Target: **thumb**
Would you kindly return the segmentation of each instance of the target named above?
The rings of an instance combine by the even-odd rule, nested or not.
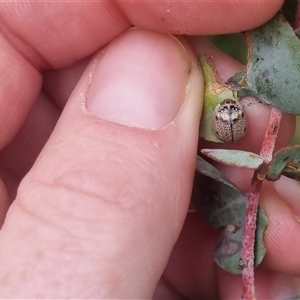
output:
[[[203,91],[203,82],[195,57],[173,36],[133,29],[119,37],[98,54],[90,64],[73,93],[50,139],[31,170],[21,184],[17,197],[8,214],[0,236],[1,257],[0,284],[0,294],[4,297],[22,298],[26,297],[47,298],[141,298],[150,298],[167,262],[169,255],[182,227],[188,207],[195,167],[201,102]]]

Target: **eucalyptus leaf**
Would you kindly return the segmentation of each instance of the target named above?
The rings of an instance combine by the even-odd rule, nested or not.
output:
[[[238,265],[241,254],[242,236],[244,225],[247,199],[245,194],[226,178],[227,177],[211,165],[202,158],[198,156],[197,161],[197,171],[195,175],[192,197],[192,201],[197,209],[208,224],[213,227],[222,229],[217,245],[214,252],[214,259],[220,267],[234,274],[240,274],[241,270]],[[266,252],[263,241],[264,234],[267,224],[267,217],[259,206],[259,211],[257,224],[255,256],[256,264],[260,263]]]
[[[300,146],[295,146],[284,148],[278,151],[274,156],[268,167],[268,171],[266,177],[269,181],[275,181],[279,179],[283,175],[296,180],[300,181]]]
[[[217,76],[213,65],[212,58],[206,55],[201,55],[199,59],[202,69],[204,77],[205,89],[205,98],[201,120],[200,129],[200,136],[206,140],[209,141],[223,143],[218,138],[215,133],[213,124],[214,118],[214,114],[216,106],[225,99],[229,99],[236,100],[233,95],[233,91],[226,85],[219,80]]]
[[[250,95],[269,105],[274,106],[287,113],[298,115],[300,114],[300,103],[299,99],[300,89],[300,42],[288,22],[284,19],[282,15],[278,14],[274,18],[264,25],[252,30],[245,32],[248,48],[248,62],[245,70],[236,74],[228,81],[228,85],[232,88],[236,88],[240,97]]]
[[[299,28],[295,30],[295,33],[299,40],[300,38],[300,28]]]
[[[230,224],[240,227],[243,225],[243,222],[246,205],[245,196],[243,192],[239,190],[236,186],[227,179],[227,177],[199,156],[197,162],[197,172],[195,176],[194,191],[197,195],[194,202],[196,207],[203,215],[204,220],[211,226],[214,228],[219,228],[224,227]],[[205,170],[200,167],[198,166],[205,166]],[[191,200],[194,200],[193,196]]]
[[[258,207],[257,224],[255,240],[255,245],[254,249],[255,253],[255,266],[259,265],[262,261],[265,255],[267,250],[264,243],[264,236],[266,228],[268,225],[268,219],[266,214],[264,210],[261,206]]]
[[[240,274],[241,270],[238,266],[239,259],[241,255],[242,240],[243,238],[244,225],[240,227],[236,227],[232,225],[229,225],[223,229],[220,236],[216,247],[214,253],[214,258],[218,265],[222,268],[234,274]],[[257,221],[257,226],[255,240],[255,256],[254,260],[255,266],[258,266],[262,261],[266,253],[266,249],[263,241],[264,237],[265,230],[268,224],[268,220],[266,215],[263,209],[259,206]]]
[[[244,226],[239,227],[235,228],[231,225],[222,230],[216,246],[214,252],[214,259],[219,266],[223,269],[233,274],[241,274],[241,269],[238,265],[239,260],[241,256],[242,238],[243,234]],[[234,228],[237,231],[233,231]]]
[[[216,46],[223,52],[242,63],[244,66],[247,62],[247,45],[244,37],[242,33],[236,33],[232,34],[226,34],[207,36],[206,38]]]
[[[242,167],[252,169],[257,169],[263,162],[263,158],[257,154],[251,152],[238,150],[218,149],[202,149],[201,152],[203,154],[211,159],[212,159],[223,164],[229,165],[237,167]]]

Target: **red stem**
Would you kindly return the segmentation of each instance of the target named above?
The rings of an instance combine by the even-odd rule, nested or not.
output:
[[[243,287],[243,292],[242,299],[247,300],[255,300],[254,271],[254,252],[255,236],[258,206],[259,199],[262,182],[258,177],[259,169],[254,172],[249,191],[247,195],[247,205],[243,238],[240,265],[243,269],[242,273]],[[260,154],[264,159],[264,163],[269,163],[272,159],[272,157],[279,128],[282,115],[281,111],[273,107],[271,113],[268,126],[263,143]]]
[[[282,116],[282,112],[278,109],[274,107],[273,107],[271,111],[271,116],[270,114],[269,122],[265,136],[262,147],[260,152],[260,156],[263,158],[265,163],[269,163],[272,159],[273,153],[275,146],[276,141],[278,132],[279,129]]]

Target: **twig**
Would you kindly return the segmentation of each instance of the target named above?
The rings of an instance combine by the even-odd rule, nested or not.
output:
[[[242,300],[255,300],[254,273],[254,254],[255,234],[258,208],[258,204],[263,178],[259,174],[259,169],[254,172],[249,191],[247,195],[247,205],[244,230],[240,263],[239,264],[243,269],[242,273],[243,287],[243,291]],[[282,115],[281,111],[273,106],[263,144],[261,149],[260,154],[264,159],[264,162],[267,164],[271,161],[279,128]]]
[[[265,163],[269,163],[272,159],[274,149],[279,129],[282,116],[282,112],[278,109],[274,107],[272,107],[271,113],[267,129],[263,143],[260,153],[260,156],[263,157]]]

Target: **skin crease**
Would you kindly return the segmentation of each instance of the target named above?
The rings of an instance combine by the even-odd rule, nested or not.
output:
[[[1,64],[4,84],[0,86],[1,99],[0,174],[3,181],[0,186],[2,219],[12,199],[16,199],[10,210],[0,233],[0,262],[3,267],[0,271],[0,296],[9,298],[151,298],[153,294],[155,299],[239,299],[241,293],[240,278],[227,274],[216,267],[211,256],[218,234],[205,225],[197,215],[186,215],[192,182],[197,142],[197,132],[201,109],[197,97],[201,97],[201,77],[191,45],[197,55],[207,51],[213,55],[220,78],[225,79],[242,67],[218,51],[204,40],[180,39],[181,45],[175,38],[143,30],[128,30],[132,25],[155,31],[170,33],[208,34],[240,31],[260,25],[273,16],[280,8],[282,2],[193,2],[190,6],[168,1],[168,5],[164,2],[131,3],[127,2],[45,3],[1,3]],[[112,123],[87,114],[80,101],[93,66],[89,65],[85,75],[81,76],[92,54],[113,40],[99,56],[98,66],[105,68],[106,79],[118,90],[122,71],[131,79],[137,70],[125,69],[124,56],[130,58],[127,65],[144,65],[142,74],[154,82],[149,91],[159,91],[159,81],[171,78],[163,84],[173,84],[179,91],[172,101],[161,94],[167,105],[181,106],[160,130],[144,130]],[[270,223],[266,235],[267,256],[263,264],[257,271],[257,299],[281,299],[298,295],[300,266],[295,257],[299,257],[300,249],[298,245],[299,219],[297,211],[292,210],[299,187],[286,181],[289,193],[285,196],[279,183],[264,185],[261,202],[267,213]],[[270,109],[255,105],[246,110],[250,126],[246,138],[235,144],[234,148],[259,152]],[[222,169],[236,185],[246,191],[253,173],[226,167]],[[294,121],[291,116],[284,116],[277,146],[284,147],[293,133]],[[138,76],[135,83],[126,82],[126,87],[131,91],[142,87]],[[78,80],[80,80],[62,114],[62,110]],[[135,57],[129,57],[126,48],[136,52]],[[169,59],[173,62],[171,66],[163,63]],[[200,146],[214,147],[201,141]],[[17,195],[16,190],[26,173]],[[103,62],[110,62],[111,69]],[[187,82],[192,87],[186,90]]]

